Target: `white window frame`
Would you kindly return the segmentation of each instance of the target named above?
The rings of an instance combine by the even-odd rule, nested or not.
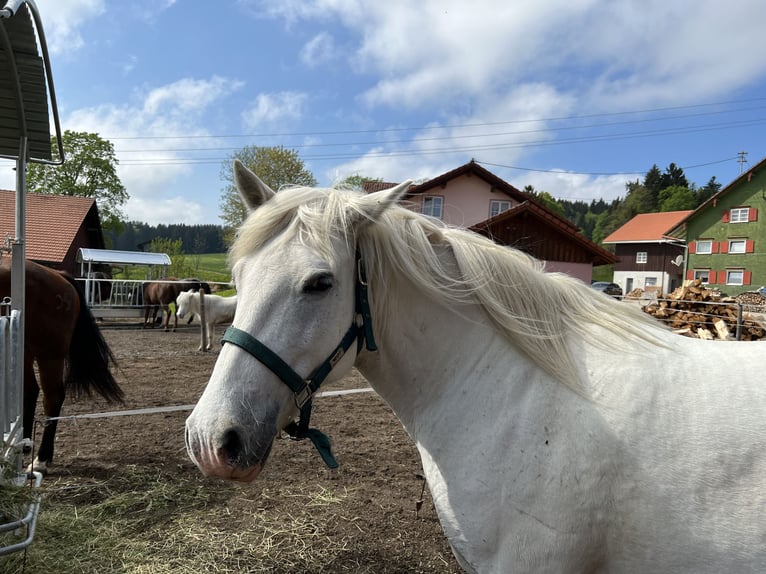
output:
[[[710,284],[710,270],[701,269],[703,270],[694,270],[694,279],[701,279],[702,284]]]
[[[712,254],[712,248],[713,240],[698,240],[696,243],[695,254]]]
[[[491,200],[490,202],[489,217],[491,218],[510,209],[512,206],[512,202],[509,200]]]
[[[742,208],[732,208],[730,212],[729,223],[745,223],[749,222],[749,215],[750,207],[744,207]]]
[[[646,277],[644,281],[645,287],[652,287],[657,286],[657,277],[653,276],[649,277]]]
[[[433,217],[438,219],[442,219],[443,211],[443,196],[434,195],[423,196],[422,214]]]
[[[636,263],[639,264],[646,264],[648,261],[648,252],[636,252]]]
[[[744,285],[744,270],[726,270],[726,285]],[[738,280],[736,279],[738,274]]]
[[[747,241],[744,239],[731,239],[728,243],[728,253],[733,254],[745,254],[746,252]],[[737,246],[735,250],[735,246]]]

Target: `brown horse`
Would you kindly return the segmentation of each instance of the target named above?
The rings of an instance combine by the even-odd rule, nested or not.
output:
[[[40,390],[42,390],[44,413],[47,418],[59,417],[66,392],[73,391],[75,396],[83,394],[90,396],[94,391],[108,401],[122,402],[123,394],[109,368],[117,363],[85,302],[82,290],[71,276],[47,268],[30,261],[26,261],[24,365],[24,427],[23,436],[31,439],[36,405]],[[46,419],[42,439],[33,465],[34,469],[44,473],[53,457],[57,421]],[[11,296],[11,278],[10,259],[0,260],[0,299]],[[33,368],[36,362],[39,374],[39,385]]]
[[[209,294],[211,289],[208,284],[194,278],[180,280],[175,277],[163,277],[156,281],[143,283],[144,320],[142,328],[146,328],[151,311],[152,313],[151,327],[154,328],[158,314],[161,310],[165,313],[164,330],[168,331],[171,314],[170,303],[174,304],[172,312],[174,323],[173,331],[177,330],[176,299],[179,294],[190,289],[198,290],[202,288]]]

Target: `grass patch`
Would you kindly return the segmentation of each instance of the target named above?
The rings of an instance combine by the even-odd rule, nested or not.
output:
[[[105,573],[162,574],[206,573],[210,574],[253,573],[329,572],[333,561],[349,547],[349,537],[327,535],[328,522],[316,522],[316,509],[341,506],[346,496],[315,485],[282,485],[276,490],[259,492],[253,501],[245,497],[251,494],[230,483],[212,482],[196,475],[167,472],[130,466],[121,469],[107,479],[78,482],[74,479],[62,479],[43,486],[44,496],[35,540],[27,552],[0,558],[0,572],[11,574],[55,569],[59,574],[91,572]],[[293,498],[289,513],[275,511],[276,501]],[[336,521],[349,521],[339,512],[330,512]]]

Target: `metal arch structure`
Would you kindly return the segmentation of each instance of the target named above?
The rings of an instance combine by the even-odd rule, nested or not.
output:
[[[10,467],[10,472],[0,473],[0,482],[24,484],[26,477],[21,471],[21,452],[23,445],[23,372],[25,291],[26,227],[26,169],[29,162],[52,164],[61,164],[64,160],[63,143],[47,44],[39,11],[33,0],[0,0],[0,158],[16,160],[15,232],[13,237],[0,238],[0,258],[10,254],[12,277],[10,309],[7,317],[0,317],[0,343],[2,367],[0,371],[0,430],[3,438],[1,461]],[[10,543],[0,547],[0,556],[22,550],[32,543],[40,501],[36,493],[24,517],[0,525],[0,534],[11,533],[14,537]],[[50,124],[53,120],[57,155],[52,153]],[[43,477],[35,472],[34,483],[38,487]]]

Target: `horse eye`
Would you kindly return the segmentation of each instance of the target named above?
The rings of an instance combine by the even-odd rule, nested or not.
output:
[[[309,279],[303,284],[303,293],[315,293],[327,291],[333,286],[333,275],[325,273],[313,277]]]

